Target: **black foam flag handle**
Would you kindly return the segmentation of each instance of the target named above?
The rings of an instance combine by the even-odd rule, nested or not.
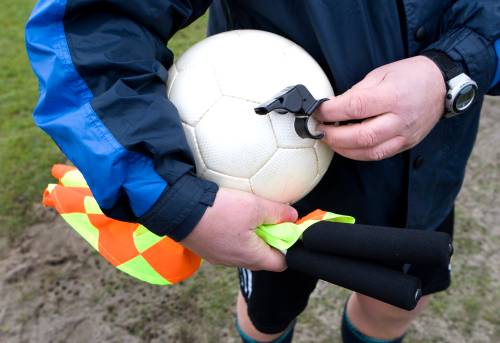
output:
[[[322,221],[314,224],[305,231],[302,238],[304,245],[308,250],[330,254],[392,264],[416,264],[434,266],[448,266],[452,252],[451,238],[447,233],[431,231],[416,230],[354,224],[335,223]]]
[[[307,249],[299,242],[288,250],[286,256],[286,260],[289,268],[318,278],[379,300],[406,310],[411,310],[415,308],[421,296],[421,281],[416,277],[379,265],[360,260],[332,255],[312,252]]]

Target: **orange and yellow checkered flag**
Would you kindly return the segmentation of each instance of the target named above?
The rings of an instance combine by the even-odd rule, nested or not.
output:
[[[82,174],[74,167],[63,165],[55,165],[52,169],[52,175],[59,180],[59,184],[49,184],[43,194],[43,205],[55,208],[68,224],[76,231],[109,262],[118,269],[134,277],[151,284],[164,285],[174,284],[191,276],[199,267],[201,263],[201,258],[170,238],[157,236],[140,224],[124,222],[112,219],[103,214],[91,192]]]

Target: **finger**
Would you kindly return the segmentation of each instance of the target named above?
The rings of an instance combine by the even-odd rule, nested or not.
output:
[[[248,267],[252,270],[265,270],[275,272],[281,272],[287,269],[286,259],[284,254],[266,244],[265,242],[261,240],[262,246],[256,259],[257,264]]]
[[[260,203],[260,212],[261,224],[274,224],[284,222],[294,222],[297,220],[298,216],[297,210],[288,205],[275,202],[264,199]]]
[[[396,102],[396,94],[390,87],[383,85],[370,88],[353,88],[342,94],[322,103],[315,114],[316,119],[323,122],[333,122],[367,118],[384,113],[390,112],[394,109]]]
[[[363,122],[356,124],[336,126],[323,124],[318,126],[318,130],[325,134],[323,140],[334,150],[339,148],[348,149],[355,149],[372,147],[380,144],[403,133],[404,128],[404,124],[396,114],[391,113],[387,113],[382,115],[364,120]]]
[[[376,146],[362,149],[345,149],[341,148],[334,150],[339,154],[350,159],[361,161],[376,161],[384,159],[391,157],[404,150],[410,147],[405,146],[406,138],[402,136],[396,136]]]

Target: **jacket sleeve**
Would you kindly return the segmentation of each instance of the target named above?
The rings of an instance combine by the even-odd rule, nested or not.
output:
[[[214,202],[217,186],[213,183],[195,177],[193,158],[185,137],[176,108],[166,97],[167,70],[173,62],[173,56],[166,43],[176,31],[186,26],[206,11],[210,1],[194,0],[39,0],[26,26],[26,40],[28,53],[33,69],[39,80],[39,100],[34,111],[35,123],[51,136],[65,154],[83,174],[104,213],[115,219],[141,223],[157,234],[180,240],[189,234],[209,206]]]
[[[495,41],[500,38],[500,0],[454,0],[444,16],[441,29],[442,34],[438,40],[424,50],[434,49],[447,53],[451,58],[464,64],[470,77],[477,82],[480,94],[490,93],[495,94],[500,94],[500,85],[493,84],[495,73],[500,66],[500,57],[495,50]]]
[[[490,93],[493,95],[500,95],[500,38],[495,41],[495,48],[497,59],[496,67],[496,71],[493,79],[490,85],[491,88]],[[499,24],[500,26],[500,21]]]

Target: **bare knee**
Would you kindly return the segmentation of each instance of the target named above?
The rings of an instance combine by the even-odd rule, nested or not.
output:
[[[425,308],[431,296],[425,296],[420,299],[415,309],[408,311],[388,304],[367,296],[358,293],[354,293],[353,296],[357,302],[360,308],[367,316],[380,318],[389,321],[410,322],[420,314]]]
[[[392,339],[402,336],[407,330],[412,321],[423,311],[429,300],[429,296],[422,297],[415,309],[411,311],[407,311],[366,296],[356,293],[355,292],[349,300],[347,308],[347,313],[350,320],[360,331],[369,336],[382,339]]]

